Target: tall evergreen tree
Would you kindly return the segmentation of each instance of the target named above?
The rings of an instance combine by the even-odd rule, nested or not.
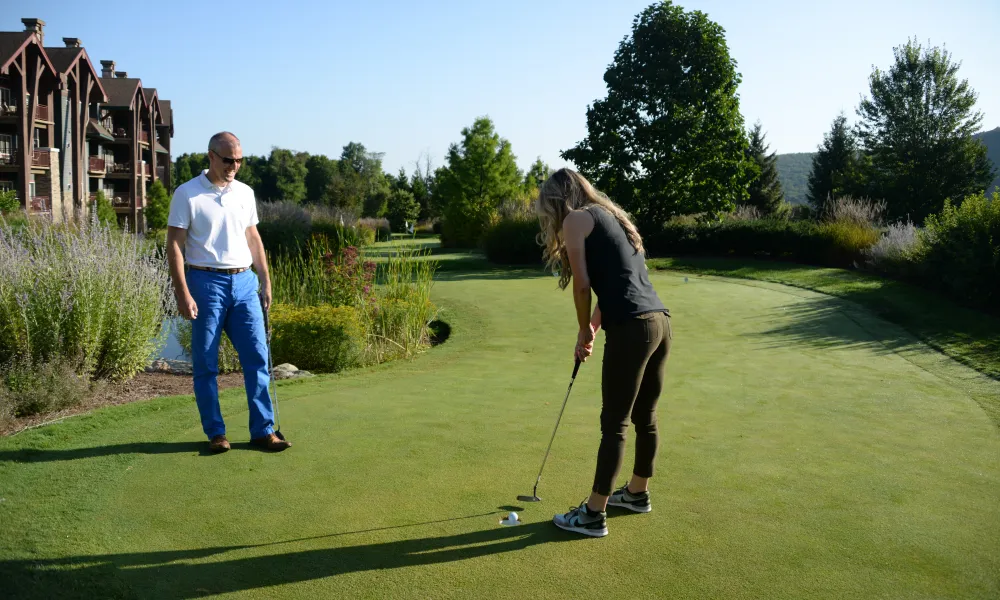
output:
[[[774,215],[779,209],[784,199],[781,183],[778,176],[777,163],[777,154],[773,152],[768,155],[768,146],[765,141],[765,135],[762,130],[762,124],[758,121],[751,130],[747,157],[755,163],[759,171],[759,175],[749,184],[749,198],[742,204],[756,207],[764,216]]]
[[[502,202],[518,195],[522,189],[523,181],[512,152],[510,142],[502,138],[495,132],[493,122],[487,117],[476,118],[472,127],[463,129],[461,144],[451,144],[447,157],[447,166],[439,169],[435,179],[434,194],[443,206],[443,233],[448,244],[466,247],[476,246],[493,213]]]
[[[812,168],[808,180],[808,189],[807,200],[817,213],[822,213],[829,199],[861,193],[859,153],[857,141],[854,134],[848,126],[846,116],[842,113],[834,119],[830,132],[824,135],[824,140],[813,159]]]

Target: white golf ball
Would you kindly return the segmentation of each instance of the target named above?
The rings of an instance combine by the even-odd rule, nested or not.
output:
[[[510,512],[508,516],[508,521],[513,522],[515,522],[519,520],[516,512]]]

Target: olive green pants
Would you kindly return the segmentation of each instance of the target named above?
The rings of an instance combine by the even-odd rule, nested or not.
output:
[[[598,454],[596,473],[592,491],[602,495],[610,495],[623,461],[626,431],[630,418],[635,430],[635,451],[634,474],[645,478],[652,477],[658,444],[656,407],[665,380],[665,369],[672,338],[670,319],[667,314],[656,312],[605,326],[605,347],[602,372],[602,404],[601,423],[602,438]]]

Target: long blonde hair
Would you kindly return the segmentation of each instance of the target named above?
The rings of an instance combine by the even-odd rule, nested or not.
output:
[[[644,253],[644,247],[638,231],[625,211],[605,195],[594,188],[589,181],[578,173],[569,169],[564,168],[555,172],[541,186],[534,206],[540,222],[541,232],[538,237],[539,244],[543,246],[543,256],[546,268],[554,272],[558,269],[560,275],[559,284],[560,288],[565,289],[571,280],[572,274],[565,242],[562,232],[563,221],[571,211],[590,207],[596,205],[608,211],[623,228],[629,241],[636,253]]]

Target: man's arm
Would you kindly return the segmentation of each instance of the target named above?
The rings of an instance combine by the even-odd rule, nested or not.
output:
[[[256,272],[261,283],[261,288],[260,293],[264,310],[267,311],[271,305],[272,299],[271,285],[265,250],[259,232],[254,224],[246,229],[246,236],[253,260],[253,265]]]
[[[184,269],[184,261],[183,250],[187,235],[187,230],[182,228],[170,226],[167,231],[167,239],[166,250],[171,279],[179,311],[182,317],[188,320],[193,320],[197,318],[198,310],[197,306],[187,287]]]

